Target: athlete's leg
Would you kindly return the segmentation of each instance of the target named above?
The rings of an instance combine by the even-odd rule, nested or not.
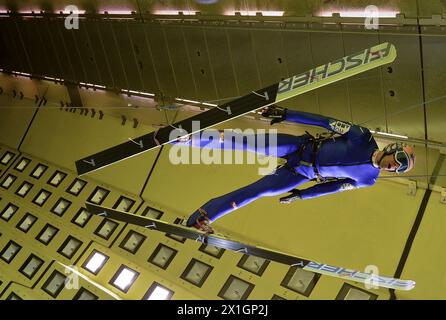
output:
[[[200,216],[200,211],[205,212],[210,221],[212,222],[228,213],[229,213],[250,203],[261,197],[270,196],[276,196],[289,191],[295,188],[301,184],[308,181],[307,178],[297,174],[294,174],[286,168],[282,167],[277,170],[275,174],[268,175],[255,182],[252,184],[222,196],[217,198],[212,199],[195,211],[189,218],[187,222],[188,227],[194,225]]]
[[[238,133],[231,130],[219,131],[212,129],[191,136],[193,137],[185,142],[178,141],[171,143],[188,146],[211,149],[236,150],[248,151],[263,154],[267,156],[272,156],[281,157],[297,151],[302,141],[302,137],[286,134],[275,134],[273,135],[268,133],[262,134],[248,134]]]

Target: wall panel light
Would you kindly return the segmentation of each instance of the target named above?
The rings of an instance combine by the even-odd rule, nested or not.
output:
[[[110,284],[117,288],[125,293],[129,292],[128,291],[139,275],[139,273],[129,268],[124,265],[121,265],[121,266],[116,273],[110,282]]]
[[[0,258],[6,262],[6,263],[10,263],[15,257],[18,254],[22,247],[17,243],[11,240],[10,240],[0,253]]]
[[[20,172],[23,172],[29,164],[30,162],[31,164],[31,160],[27,158],[22,158],[19,162],[14,168],[16,170]]]
[[[149,218],[156,219],[160,219],[163,214],[163,212],[159,210],[149,207],[147,207],[142,214],[142,216],[145,216]]]
[[[8,165],[10,161],[14,158],[15,154],[11,152],[7,151],[1,158],[0,160],[0,164],[7,165]]]
[[[98,296],[94,295],[93,293],[82,287],[79,290],[73,298],[73,300],[98,300]]]
[[[8,204],[3,210],[0,215],[1,218],[6,221],[9,221],[17,211],[19,208],[13,204],[12,203],[8,203]]]
[[[198,287],[202,287],[202,286],[208,277],[211,272],[213,268],[212,266],[195,259],[192,260],[188,265],[180,277],[190,283]]]
[[[97,187],[90,196],[87,201],[93,203],[97,205],[101,205],[110,192],[111,191],[98,187]]]
[[[11,292],[5,300],[23,300],[20,296],[13,292]]]
[[[254,285],[248,282],[236,277],[231,275],[226,282],[220,291],[218,296],[226,300],[246,300],[251,292],[254,288]]]
[[[16,228],[26,233],[27,232],[28,232],[37,220],[37,217],[29,213],[26,213],[24,216],[16,226]]]
[[[48,245],[56,235],[58,233],[59,229],[58,229],[53,226],[49,224],[46,224],[39,234],[38,234],[36,238],[37,240],[45,245]]]
[[[47,280],[42,287],[43,288],[41,289],[54,298],[58,298],[57,297],[64,288],[67,277],[59,271],[55,270],[50,276]]]
[[[1,187],[5,189],[9,189],[14,182],[16,181],[17,177],[13,175],[9,174],[3,179],[3,181],[1,183]]]
[[[108,240],[111,236],[114,231],[115,231],[119,224],[116,222],[108,219],[104,219],[95,231],[94,233],[98,236],[106,240]]]
[[[93,250],[93,251],[86,260],[82,267],[95,275],[97,275],[104,266],[107,261],[108,261],[109,257],[102,253],[96,250]]]
[[[173,291],[155,282],[154,282],[149,289],[143,298],[143,300],[170,300],[172,297],[174,293]]]
[[[51,192],[50,192],[46,190],[42,189],[36,196],[33,200],[32,202],[37,205],[39,206],[43,206],[51,195]]]
[[[15,193],[19,196],[23,198],[26,197],[26,196],[32,188],[33,186],[32,184],[26,181],[24,181],[16,191]]]
[[[119,211],[129,212],[133,206],[135,202],[134,200],[121,196],[118,200],[113,207],[113,209],[115,209]]]
[[[166,233],[168,234],[164,234],[168,237],[179,242],[184,243],[187,239],[188,238],[182,237],[174,234],[170,234]],[[182,220],[181,218],[178,218],[172,223],[176,224],[180,224]]]
[[[70,259],[74,256],[81,246],[82,246],[83,242],[76,238],[72,236],[68,236],[66,240],[64,242],[60,247],[57,252],[68,259]]]
[[[263,276],[262,275],[266,269],[269,263],[269,261],[265,259],[258,257],[247,255],[245,253],[237,265],[239,267],[243,269],[259,276]]]
[[[31,254],[19,270],[22,274],[26,276],[27,278],[32,279],[36,273],[37,273],[44,263],[42,259],[38,257],[33,254]]]
[[[68,175],[65,173],[60,171],[56,171],[51,177],[48,181],[47,183],[51,185],[51,186],[58,187],[66,177]]]
[[[38,164],[35,168],[30,175],[32,177],[36,179],[40,179],[41,176],[45,173],[48,168],[48,166],[42,164]]]
[[[229,10],[224,13],[224,14],[233,16],[234,15],[239,14],[242,16],[255,16],[259,15],[264,16],[283,16],[284,12],[285,11],[257,11],[241,10],[239,11]]]
[[[72,203],[69,201],[63,198],[60,198],[56,203],[50,211],[59,216],[63,216],[63,215],[68,209],[71,205]]]
[[[200,246],[199,251],[200,251],[219,259],[223,254],[225,251],[225,249],[210,245],[204,244],[204,243]]]
[[[130,230],[119,246],[121,248],[133,254],[135,254],[141,246],[147,237],[139,233],[132,230]]]
[[[155,10],[153,13],[156,15],[181,15],[179,14],[188,15],[195,15],[196,13],[196,11],[186,10]]]
[[[335,13],[339,13],[340,17],[361,18],[365,18],[369,17],[371,18],[375,17],[384,18],[395,18],[399,11],[390,9],[381,9],[378,11],[357,10],[358,9],[344,10],[334,9],[332,10],[324,10],[317,13],[317,16],[327,17],[331,17]]]
[[[291,267],[287,273],[281,284],[281,286],[301,294],[308,297],[311,293],[316,284],[320,277],[320,275],[309,271],[304,270],[301,268],[295,267]]]
[[[85,186],[86,186],[87,182],[83,180],[79,179],[75,179],[72,183],[67,189],[66,192],[76,196],[78,196]]]
[[[360,288],[353,286],[349,284],[345,283],[339,292],[336,298],[336,300],[375,300],[379,297],[377,295]]]
[[[178,251],[172,248],[162,244],[159,244],[148,260],[151,263],[163,269],[167,269],[171,262],[174,258]]]
[[[81,208],[76,214],[71,221],[73,223],[81,227],[84,227],[88,222],[92,216],[93,215],[84,208]]]

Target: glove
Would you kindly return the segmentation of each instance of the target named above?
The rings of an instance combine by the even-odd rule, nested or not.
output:
[[[272,125],[276,123],[278,123],[284,121],[286,117],[286,113],[287,109],[275,106],[272,106],[265,108],[263,112],[260,114],[264,117],[271,118],[272,120],[270,124]]]
[[[302,199],[301,195],[300,190],[296,189],[293,189],[288,196],[283,197],[279,199],[280,203],[284,204],[288,204],[293,202],[299,199]]]

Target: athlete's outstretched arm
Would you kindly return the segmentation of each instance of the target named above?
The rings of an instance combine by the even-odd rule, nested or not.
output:
[[[305,112],[286,109],[284,119],[288,121],[302,124],[319,126],[331,131],[341,134],[345,134],[351,128],[352,124],[334,119],[332,118],[316,114]]]
[[[375,183],[375,179],[368,181],[357,181],[353,179],[349,178],[344,178],[346,179],[341,179],[324,183],[317,184],[313,186],[306,189],[300,190],[296,189],[292,190],[290,195],[287,196],[280,199],[281,203],[290,203],[298,199],[309,199],[344,191],[358,188],[371,186]]]
[[[343,121],[338,120],[333,118],[311,113],[301,111],[291,110],[286,108],[274,107],[268,107],[262,114],[267,117],[273,118],[272,124],[282,121],[288,121],[302,124],[318,126],[342,135],[345,135],[352,138],[366,134],[371,134],[367,128],[362,127]]]
[[[357,188],[357,181],[349,178],[341,179],[324,183],[320,183],[305,189],[299,191],[301,199],[309,199],[326,195],[353,189]]]

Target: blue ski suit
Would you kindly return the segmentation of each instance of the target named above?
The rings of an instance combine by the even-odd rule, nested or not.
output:
[[[338,136],[325,139],[317,146],[309,134],[298,136],[283,134],[277,134],[277,145],[270,149],[268,145],[269,140],[266,136],[266,147],[261,152],[267,155],[281,157],[287,160],[286,165],[278,168],[274,174],[268,175],[249,185],[219,197],[212,199],[200,207],[207,213],[210,222],[215,221],[224,215],[250,203],[261,197],[270,196],[276,196],[289,191],[306,182],[313,181],[321,177],[320,182],[306,189],[300,190],[301,199],[308,199],[352,189],[371,186],[376,182],[380,170],[372,164],[372,155],[378,147],[370,131],[366,128],[319,115],[300,111],[286,110],[285,120],[302,124],[319,126],[338,134]],[[254,152],[258,152],[256,145],[251,143],[249,139],[240,139],[239,142],[235,141],[231,144],[233,150],[242,150]],[[201,139],[198,146],[202,148],[224,149],[225,144],[220,141],[209,141],[209,139]],[[198,208],[188,219],[187,225],[193,225],[200,215]],[[191,140],[185,143],[191,145]]]

